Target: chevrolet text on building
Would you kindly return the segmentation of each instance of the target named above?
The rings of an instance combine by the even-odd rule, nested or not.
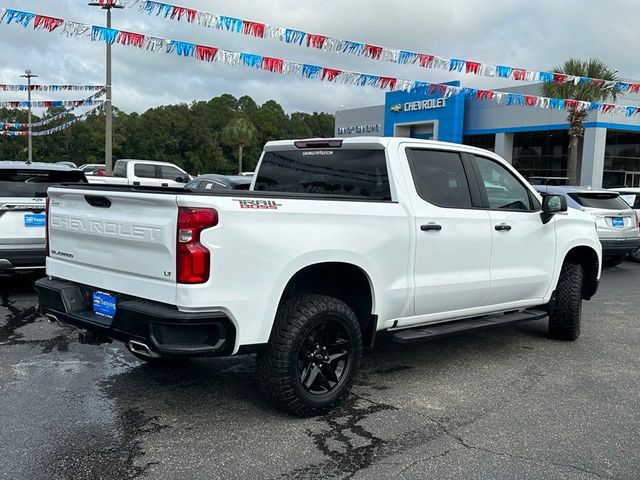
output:
[[[405,112],[414,111],[426,110],[438,108],[442,108],[446,107],[446,98],[438,98],[436,99],[432,99],[410,102],[406,102],[403,104],[397,104],[391,107],[390,111],[394,112],[405,111]]]
[[[42,314],[82,329],[82,342],[96,344],[119,340],[138,358],[151,362],[169,358],[257,353],[259,379],[268,397],[297,415],[313,415],[328,411],[346,398],[354,381],[363,347],[374,343],[377,332],[389,332],[396,343],[405,344],[491,326],[549,317],[549,334],[556,339],[575,340],[580,332],[581,303],[595,294],[602,264],[601,245],[590,214],[568,208],[563,196],[542,197],[509,164],[491,152],[467,146],[402,138],[361,137],[269,142],[259,162],[251,191],[212,190],[207,192],[149,187],[88,185],[50,187],[48,277],[36,282]],[[127,228],[110,230],[113,221]],[[102,198],[100,207],[86,199]],[[63,218],[84,220],[62,222]]]

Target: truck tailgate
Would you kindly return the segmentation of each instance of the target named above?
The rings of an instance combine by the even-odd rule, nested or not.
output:
[[[177,194],[148,193],[142,194],[131,191],[51,188],[49,192],[49,257],[47,261],[47,273],[51,276],[56,276],[80,283],[139,297],[170,303],[175,300],[176,284],[175,276],[176,262],[176,250]]]

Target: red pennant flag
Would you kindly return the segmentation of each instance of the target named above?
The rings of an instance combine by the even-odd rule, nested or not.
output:
[[[564,102],[566,108],[571,109],[576,109],[578,106],[578,102],[577,100],[567,99]]]
[[[201,45],[196,45],[196,57],[198,60],[210,62],[214,61],[217,53],[218,49],[214,47],[205,46]]]
[[[602,113],[607,113],[613,109],[614,109],[615,105],[611,104],[603,104],[601,109]]]
[[[364,52],[365,56],[376,60],[380,59],[383,49],[383,47],[375,46],[376,45],[365,44],[364,48]]]
[[[640,84],[635,83],[631,83],[633,84],[630,84],[630,92],[633,93],[639,93],[640,91]]]
[[[397,79],[393,77],[379,77],[379,86],[382,90],[383,89],[389,88],[390,90],[394,90],[396,86],[397,82]]]
[[[314,34],[307,34],[307,46],[315,48],[320,49],[322,48],[326,39],[326,36]]]
[[[423,67],[429,67],[433,61],[434,57],[433,55],[423,54],[418,54],[418,60],[419,64]]]
[[[553,73],[553,83],[558,84],[563,84],[565,83],[567,79],[567,74]]]
[[[535,96],[529,95],[525,95],[525,104],[528,106],[536,106],[537,101],[537,97]]]
[[[64,21],[63,19],[51,17],[40,15],[36,15],[34,22],[34,29],[45,29],[51,32],[60,26]]]
[[[130,45],[135,46],[139,48],[143,48],[145,44],[145,36],[142,34],[132,32],[124,31],[119,31],[116,41],[120,44],[125,45]]]
[[[263,57],[262,62],[262,69],[277,73],[283,73],[283,61],[282,59],[267,57]]]
[[[483,90],[477,90],[476,94],[476,98],[479,100],[492,100],[494,96],[494,92],[493,91]]]
[[[321,79],[323,80],[332,81],[339,76],[342,72],[341,70],[328,68],[323,68],[322,71]]]
[[[596,86],[596,87],[601,88],[604,86],[605,82],[604,80],[600,79],[593,79],[591,83]]]
[[[466,61],[466,73],[478,74],[481,64],[477,62]]]
[[[172,19],[181,20],[182,16],[186,16],[187,21],[191,23],[195,21],[197,15],[197,11],[193,9],[188,8],[175,5],[171,7],[170,18]]]
[[[255,37],[264,38],[265,30],[265,24],[254,22],[243,20],[243,34],[247,35],[251,35]]]
[[[513,68],[512,71],[512,78],[515,80],[525,80],[526,74],[526,70],[521,68]]]

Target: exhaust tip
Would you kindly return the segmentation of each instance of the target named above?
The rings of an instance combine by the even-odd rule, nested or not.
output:
[[[127,343],[128,348],[131,352],[151,358],[160,358],[160,355],[158,353],[154,352],[145,344],[138,341],[132,340]]]

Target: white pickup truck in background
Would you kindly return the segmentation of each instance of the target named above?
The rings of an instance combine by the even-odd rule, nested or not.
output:
[[[249,191],[195,191],[161,188],[97,185],[56,187],[49,190],[47,277],[36,282],[41,312],[51,319],[81,328],[81,342],[97,344],[118,340],[140,359],[156,362],[179,357],[257,353],[259,377],[265,393],[278,404],[299,415],[314,415],[331,409],[349,394],[364,346],[372,345],[377,333],[387,332],[395,342],[409,343],[497,325],[548,318],[551,337],[574,341],[580,333],[581,303],[595,294],[600,276],[602,252],[592,217],[577,210],[567,210],[565,198],[556,195],[540,196],[517,171],[494,153],[462,145],[401,138],[351,138],[347,139],[269,142],[265,148]]]
[[[146,160],[124,159],[120,159],[115,162],[112,176],[87,176],[89,183],[96,184],[145,186],[182,187],[192,179],[190,175],[179,167],[171,163]]]

